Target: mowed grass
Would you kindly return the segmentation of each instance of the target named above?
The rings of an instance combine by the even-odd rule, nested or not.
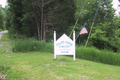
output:
[[[104,50],[99,50],[94,47],[86,47],[86,48],[83,46],[78,46],[77,44],[76,49],[76,57],[82,59],[89,60],[97,62],[99,62],[107,64],[120,66],[120,54],[118,53],[116,53]],[[13,43],[13,52],[26,52],[39,51],[43,52],[54,53],[54,46],[53,44],[55,43],[51,42],[48,43],[43,41],[38,41],[32,38],[28,38],[30,39],[21,39],[17,40],[14,42]]]
[[[120,66],[106,65],[107,64],[98,63],[81,59],[76,59],[76,61],[73,61],[73,58],[68,56],[57,56],[57,58],[55,61],[53,58],[53,54],[49,53],[39,52],[30,52],[26,53],[4,53],[0,54],[0,65],[5,67],[4,71],[6,75],[7,75],[6,80],[108,80],[106,79],[115,80],[120,80]]]
[[[5,42],[4,39],[1,41],[0,42],[0,79],[2,75],[2,77],[4,77],[3,74],[6,75],[5,80],[120,80],[120,66],[109,65],[95,62],[81,59],[77,58],[76,57],[76,61],[73,61],[73,58],[70,56],[57,56],[57,58],[58,59],[54,60],[54,56],[53,53],[38,51],[34,51],[23,53],[21,52],[13,53],[12,47],[13,47],[12,43],[6,40]]]

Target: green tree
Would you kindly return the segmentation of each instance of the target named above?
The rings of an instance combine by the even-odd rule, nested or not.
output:
[[[116,16],[115,16],[113,20],[113,27],[115,27],[113,30],[113,36],[111,38],[109,43],[110,43],[112,48],[113,48],[114,51],[119,52],[120,52],[120,18]]]
[[[3,14],[3,9],[1,5],[0,6],[0,30],[3,30],[4,29],[3,24],[4,15]]]
[[[81,27],[86,23],[87,23],[86,27],[88,30],[89,32],[91,27],[91,26],[94,21],[94,25],[93,28],[94,26],[93,30],[94,29],[92,32],[93,35],[92,34],[92,38],[93,36],[94,35],[102,34],[101,33],[103,34],[105,32],[101,30],[103,28],[108,31],[105,31],[106,33],[106,37],[111,36],[113,35],[110,35],[114,32],[113,31],[112,29],[115,27],[111,27],[113,22],[114,15],[114,11],[115,11],[112,7],[112,3],[111,5],[112,0],[86,0],[82,3],[81,1],[81,6],[82,4],[84,7],[81,14],[79,18],[78,24],[81,25],[83,25],[79,27],[83,28]],[[81,37],[83,41],[87,39],[83,36],[81,36]],[[96,12],[97,13],[95,21],[94,20],[95,16]],[[80,8],[81,10],[82,6]],[[96,35],[96,39],[97,39],[97,37]],[[106,27],[103,26],[105,25]],[[77,16],[79,16],[78,14]],[[109,29],[108,27],[109,25]],[[87,38],[87,35],[86,36]]]
[[[42,0],[31,0],[32,1],[26,0],[8,0],[9,6],[10,6],[9,10],[11,11],[12,15],[11,20],[10,33],[14,33],[10,35],[13,35],[15,33],[22,35],[27,35],[27,37],[37,36],[37,34],[39,35],[38,38],[39,41],[41,36],[41,40],[52,39],[53,31],[56,30],[59,34],[63,34],[61,33],[66,32],[70,25],[74,23],[75,19],[74,18],[75,9],[76,9],[75,5],[74,0],[68,0],[70,1],[64,0],[61,1],[57,0],[43,0],[45,2],[42,4],[41,2]],[[42,13],[41,11],[41,6],[44,4],[43,11]],[[29,35],[30,34],[32,35]]]
[[[9,6],[7,6],[4,8],[4,12],[3,25],[4,29],[5,29],[9,30],[11,18],[11,14],[12,15],[9,9]]]
[[[10,10],[12,14],[11,19],[10,25],[11,23],[9,31],[10,33],[11,38],[12,36],[16,37],[16,34],[20,34],[22,30],[21,31],[22,24],[22,20],[21,22],[22,16],[22,1],[20,0],[8,0],[8,5],[10,6],[9,10]]]
[[[81,15],[83,16],[80,16],[79,24],[84,24],[86,22],[89,27],[92,23],[96,13],[97,8],[98,9],[97,16],[96,21],[95,19],[95,24],[98,23],[103,22],[103,23],[107,21],[112,21],[112,20],[114,16],[114,9],[112,7],[112,3],[111,5],[112,0],[86,0],[84,9],[83,10]]]
[[[91,42],[93,46],[95,46],[100,49],[107,49],[111,50],[115,52],[120,52],[120,32],[119,34],[120,28],[120,19],[118,17],[114,17],[112,24],[111,22],[98,23],[93,29],[93,33],[91,34],[90,41]]]
[[[51,29],[49,31],[51,34],[54,30],[58,32],[56,33],[61,33],[57,35],[59,36],[63,34],[64,33],[69,34],[71,33],[66,31],[72,27],[74,26],[72,26],[75,22],[75,16],[76,6],[74,0],[68,0],[70,1],[66,0],[61,0],[63,1],[58,0],[54,2],[57,2],[53,4],[55,4],[54,8],[58,8],[56,10],[52,11],[50,11],[50,18],[51,24],[52,22],[54,27],[50,26],[47,28]]]
[[[92,33],[90,38],[92,39],[90,39],[93,45],[94,46],[95,46],[100,49],[103,49],[108,47],[109,45],[108,44],[110,37],[108,33],[108,29],[111,33],[112,34],[113,33],[112,29],[109,27],[111,27],[111,23],[110,22],[107,22],[103,23],[98,23],[93,29],[93,33]]]

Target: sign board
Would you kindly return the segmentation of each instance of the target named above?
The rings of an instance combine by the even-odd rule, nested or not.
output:
[[[56,55],[73,55],[73,60],[75,60],[75,30],[73,33],[73,40],[72,40],[65,34],[63,34],[57,41],[56,38],[56,31],[54,31],[54,59],[56,59]]]

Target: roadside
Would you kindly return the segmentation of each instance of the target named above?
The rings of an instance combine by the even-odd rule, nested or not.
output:
[[[1,39],[3,34],[8,33],[8,31],[1,31],[0,34],[0,41]]]
[[[11,39],[8,38],[8,34],[7,31],[4,31],[0,32],[1,36],[2,34],[0,41],[0,53],[9,53],[7,52],[12,53],[12,43]],[[3,34],[4,34],[4,35],[3,36]]]

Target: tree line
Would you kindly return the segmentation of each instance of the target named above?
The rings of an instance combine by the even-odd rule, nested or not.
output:
[[[115,11],[112,7],[112,3],[111,5],[112,0],[8,0],[8,6],[7,6],[4,8],[3,9],[0,5],[0,28],[1,30],[5,29],[9,30],[9,35],[11,39],[20,38],[33,37],[39,39],[37,40],[41,40],[48,41],[53,39],[53,31],[56,31],[58,36],[56,37],[60,37],[63,33],[66,33],[68,35],[70,34],[72,30],[76,20],[78,19],[78,22],[74,29],[76,32],[76,38],[84,24],[86,23],[86,27],[89,33],[92,24],[94,21],[94,25],[93,27],[88,44],[88,46],[95,46],[96,48],[103,49],[108,49],[116,52],[120,52],[120,17],[116,16],[113,15],[115,15]],[[86,40],[88,36],[88,34],[86,34],[78,37],[76,41],[79,44],[85,45]],[[96,11],[99,7],[95,21],[94,20],[96,12]]]
[[[10,25],[11,23],[10,30],[10,34],[11,32],[13,37],[14,33],[16,33],[22,35],[22,36],[24,35],[28,37],[38,36],[38,40],[47,40],[52,39],[52,34],[55,29],[58,33],[61,33],[66,32],[69,26],[73,24],[75,20],[74,18],[75,8],[76,8],[74,3],[73,0],[68,0],[70,1],[65,0],[59,1],[61,0],[13,0],[8,0],[9,6],[10,6],[9,9],[12,15]],[[68,14],[69,12],[69,16]],[[69,23],[71,24],[68,24]]]

